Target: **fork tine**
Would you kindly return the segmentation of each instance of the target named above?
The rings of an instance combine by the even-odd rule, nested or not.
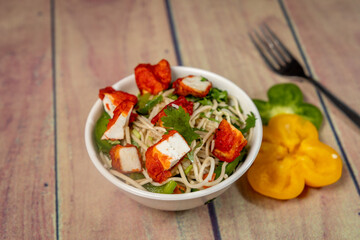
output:
[[[249,32],[248,34],[251,40],[255,47],[258,51],[260,55],[261,55],[265,62],[269,67],[271,69],[274,71],[276,71],[276,68],[267,56],[266,56],[261,48],[257,42],[253,37],[251,33]],[[254,31],[258,38],[261,40],[260,36],[258,35],[256,31]]]
[[[266,44],[270,47],[269,48],[268,50],[274,53],[274,58],[276,54],[276,57],[281,63],[282,64],[278,63],[280,66],[285,64],[289,61],[287,60],[291,60],[281,48],[280,49],[278,44],[277,44],[275,39],[271,36],[267,30],[263,25],[260,25],[260,29],[263,35],[266,40]]]
[[[279,55],[279,54],[274,47],[273,43],[270,40],[269,42],[266,36],[262,37],[260,35],[257,31],[254,30],[255,34],[257,38],[266,49],[268,54],[270,55],[271,59],[275,62],[277,66],[281,67],[282,63],[278,60],[280,60],[277,55]]]
[[[276,35],[268,26],[266,23],[263,23],[263,25],[274,40],[274,43],[279,46],[280,46],[281,49],[288,55],[289,59],[296,59],[293,56],[288,50],[282,43],[278,37]]]

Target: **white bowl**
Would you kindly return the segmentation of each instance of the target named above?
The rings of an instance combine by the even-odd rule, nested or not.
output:
[[[189,193],[179,194],[162,194],[149,192],[138,189],[127,184],[110,173],[103,165],[99,156],[93,133],[95,125],[103,110],[103,108],[101,100],[97,100],[91,109],[86,122],[85,131],[85,142],[88,153],[93,163],[103,176],[120,189],[129,197],[138,202],[146,206],[157,209],[173,211],[190,209],[200,206],[217,197],[226,190],[247,171],[257,156],[261,144],[262,136],[262,122],[258,110],[250,98],[245,92],[232,82],[218,75],[204,70],[187,67],[176,66],[172,68],[172,80],[189,75],[200,75],[210,80],[213,84],[213,86],[223,90],[227,90],[229,94],[237,97],[245,114],[253,112],[256,118],[256,125],[253,130],[253,134],[248,143],[250,150],[245,160],[230,177],[216,185],[203,190]],[[125,91],[136,95],[139,91],[136,85],[134,74],[121,80],[112,86],[115,89]]]

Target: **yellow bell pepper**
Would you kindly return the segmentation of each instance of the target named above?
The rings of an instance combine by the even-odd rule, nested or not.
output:
[[[266,196],[278,199],[291,199],[297,197],[303,190],[306,185],[313,187],[322,187],[334,183],[341,177],[342,169],[342,160],[336,151],[329,146],[319,141],[316,127],[309,121],[295,114],[280,114],[270,119],[268,126],[263,126],[263,136],[262,145],[256,159],[247,174],[248,181],[254,190]]]

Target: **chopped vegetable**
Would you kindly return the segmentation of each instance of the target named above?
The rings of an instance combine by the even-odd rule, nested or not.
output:
[[[149,99],[151,95],[150,93],[145,93],[147,94],[142,95],[139,97],[138,106],[137,112],[140,114],[145,115],[149,114],[153,107],[155,106],[163,100],[163,96],[161,95],[159,95],[150,100]]]
[[[204,112],[201,112],[200,115],[200,117],[205,118],[209,119],[208,120],[220,123],[221,122],[215,119],[216,118],[207,117]]]
[[[141,137],[140,133],[134,128],[132,131],[132,132],[135,136],[136,138],[140,139]]]
[[[146,102],[147,104],[149,100],[152,95],[150,94],[152,93],[146,93],[144,94],[138,94],[138,98],[137,96],[138,101],[136,107],[138,109],[144,108],[146,104]]]
[[[187,154],[188,159],[192,162],[194,162],[194,156],[195,150],[201,146],[202,144],[202,139],[201,141],[197,143],[195,147]]]
[[[131,140],[131,144],[135,146],[139,149],[140,147],[138,143],[133,140]]]
[[[188,175],[191,170],[192,170],[193,166],[194,165],[189,165],[184,171],[185,175]]]
[[[141,173],[136,172],[128,174],[129,177],[134,180],[145,179],[145,176]]]
[[[323,117],[319,109],[315,106],[311,104],[303,102],[303,95],[299,87],[292,83],[284,83],[275,85],[270,88],[267,93],[269,101],[267,102],[262,100],[254,99],[253,100],[260,113],[262,120],[264,125],[267,125],[270,119],[274,116],[284,113],[290,113],[299,115],[310,121],[319,129],[322,123]]]
[[[157,193],[170,194],[174,193],[175,188],[177,187],[177,183],[175,181],[171,180],[165,184],[161,186],[155,186],[149,183],[143,185],[143,187],[147,190],[151,192]]]
[[[167,98],[169,98],[173,100],[177,100],[178,98],[178,96],[176,94],[172,93],[168,95]]]
[[[185,193],[186,189],[185,187],[179,184],[177,184],[176,188],[175,188],[173,193],[176,194],[180,194]]]
[[[247,152],[247,150],[245,149],[243,149],[238,157],[233,161],[227,164],[225,168],[225,174],[227,174],[229,176],[234,172],[236,168],[239,164],[240,162],[244,161],[244,157],[246,156]],[[222,168],[222,166],[224,162],[219,162],[219,164],[214,171],[214,172],[216,175],[215,179],[216,179],[220,176]]]
[[[209,182],[213,182],[215,179],[216,175],[217,174],[213,173],[210,179],[210,180],[207,181]],[[208,173],[207,173],[203,175],[203,180],[205,180],[208,175]],[[204,189],[211,187],[209,186],[203,186]]]
[[[112,142],[108,140],[103,140],[101,139],[105,131],[106,131],[108,122],[109,122],[110,116],[104,111],[98,120],[97,120],[94,131],[96,145],[98,146],[99,151],[101,151],[107,153],[108,153],[113,146],[117,144],[116,143],[114,144],[110,143]]]
[[[176,189],[180,186],[175,181],[171,180],[169,182],[161,186],[154,186],[153,184],[149,183],[143,185],[143,187],[147,190],[151,192],[157,193],[161,193],[170,194],[175,193]],[[131,173],[130,172],[129,177],[135,180],[144,179],[145,179],[144,175],[142,173],[138,173],[134,172],[136,173]]]
[[[247,174],[248,181],[254,190],[266,196],[278,199],[291,199],[297,197],[303,190],[306,185],[313,187],[322,187],[334,183],[341,177],[342,169],[342,160],[336,151],[329,146],[319,141],[317,129],[311,122],[295,114],[282,114],[271,118],[267,126],[263,126],[263,139],[259,154]]]
[[[177,131],[184,137],[188,144],[191,144],[192,141],[198,139],[200,137],[190,125],[189,123],[190,117],[189,113],[185,112],[184,108],[180,106],[179,107],[178,109],[174,108],[170,108],[164,109],[164,113],[167,114],[160,119],[163,123],[164,127],[165,127],[169,130],[175,130]]]

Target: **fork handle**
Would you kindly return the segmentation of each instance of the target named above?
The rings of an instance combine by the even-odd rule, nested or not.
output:
[[[338,108],[342,111],[359,127],[360,127],[360,117],[358,113],[353,110],[348,106],[332,94],[330,91],[317,81],[310,77],[305,77],[309,82],[316,86],[317,90],[318,89],[328,97]]]

